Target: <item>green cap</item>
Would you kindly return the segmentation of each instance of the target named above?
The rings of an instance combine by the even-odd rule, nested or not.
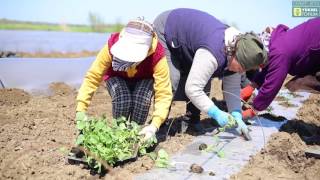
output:
[[[263,64],[266,64],[268,60],[268,56],[263,44],[259,38],[254,34],[250,33],[245,33],[247,34],[240,35],[240,36],[236,45],[236,52],[235,54],[238,61],[241,66],[246,70],[254,69],[258,67]]]

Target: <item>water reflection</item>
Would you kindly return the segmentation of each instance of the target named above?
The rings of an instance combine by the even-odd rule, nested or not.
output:
[[[47,89],[49,84],[53,82],[63,82],[67,84],[72,86],[77,87],[81,84],[85,74],[88,69],[93,61],[94,61],[95,57],[89,57],[87,58],[63,58],[59,59],[47,58],[4,58],[0,59],[0,78],[6,88],[18,88],[23,89],[28,91],[43,90]]]

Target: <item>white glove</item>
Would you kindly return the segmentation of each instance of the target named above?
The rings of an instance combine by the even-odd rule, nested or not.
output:
[[[156,135],[155,134],[157,131],[158,130],[157,127],[152,124],[151,124],[147,126],[142,129],[139,133],[139,135],[143,135],[144,137],[143,136],[143,141],[146,141],[152,137]]]

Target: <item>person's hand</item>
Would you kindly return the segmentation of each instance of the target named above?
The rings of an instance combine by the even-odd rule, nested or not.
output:
[[[87,116],[85,112],[79,112],[81,111],[77,112],[76,113],[76,121],[80,121],[87,120],[88,117]]]
[[[242,113],[241,115],[240,111],[233,111],[231,114],[234,118],[235,119],[237,124],[237,128],[236,129],[239,134],[244,136],[246,140],[251,140],[251,136],[249,134],[249,130],[247,126],[243,121],[242,118]]]
[[[251,85],[250,84],[248,85],[242,89],[241,90],[240,94],[240,98],[245,101],[248,101],[252,95],[254,91],[255,88]]]
[[[155,134],[157,131],[158,130],[157,127],[152,124],[151,124],[147,126],[142,129],[139,133],[139,135],[143,135],[144,136],[142,140],[144,142],[148,141],[151,137],[155,136]]]
[[[85,126],[84,120],[85,121],[89,120],[88,119],[88,118],[85,112],[76,112],[76,116],[75,120],[76,122],[76,126],[79,131],[79,134],[82,134],[82,131]]]
[[[219,126],[223,127],[228,124],[229,117],[231,116],[230,114],[223,111],[218,108],[218,107],[214,105],[209,109],[208,114],[211,118],[215,119],[219,125]]]
[[[242,119],[246,120],[249,119],[250,119],[256,116],[256,115],[255,111],[251,108],[248,109],[243,111],[242,112]]]

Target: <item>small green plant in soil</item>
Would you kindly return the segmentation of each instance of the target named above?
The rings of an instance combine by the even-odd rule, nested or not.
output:
[[[235,119],[231,116],[230,117],[229,115],[227,124],[223,127],[218,128],[219,131],[222,132],[223,132],[227,129],[229,129],[235,127],[237,124]]]
[[[280,95],[276,97],[276,100],[279,101],[289,101],[289,98],[288,98],[284,96]]]
[[[168,153],[163,149],[160,149],[158,152],[157,158],[156,158],[155,162],[155,166],[161,168],[168,168],[170,166],[170,162]]]
[[[295,98],[298,97],[304,97],[294,92],[289,92],[289,94]]]
[[[280,103],[278,104],[285,107],[297,107],[297,105],[293,104],[288,101],[285,101]]]
[[[215,141],[215,142],[214,146],[213,144],[208,145],[204,143],[203,143],[199,145],[199,149],[200,151],[209,153],[210,152],[216,153],[219,158],[224,158],[225,156],[225,155],[224,151],[220,149],[219,151],[218,146],[220,142],[220,138],[216,135],[213,136],[213,137]]]
[[[116,162],[125,160],[131,158],[134,154],[135,146],[140,143],[142,137],[137,134],[142,129],[139,125],[133,121],[128,121],[122,117],[108,122],[105,117],[95,118],[90,117],[88,118],[77,122],[77,127],[81,132],[76,140],[76,144],[82,146],[95,155],[105,161],[110,165],[114,165]],[[153,139],[140,145],[139,154],[146,155],[146,148],[152,146],[157,142],[155,136]],[[101,167],[101,162],[93,161],[93,157],[87,157],[87,161],[89,165],[94,166],[94,168],[98,168],[100,173]]]
[[[265,110],[269,113],[271,113],[273,111],[273,107],[271,106],[267,106],[269,107]]]

